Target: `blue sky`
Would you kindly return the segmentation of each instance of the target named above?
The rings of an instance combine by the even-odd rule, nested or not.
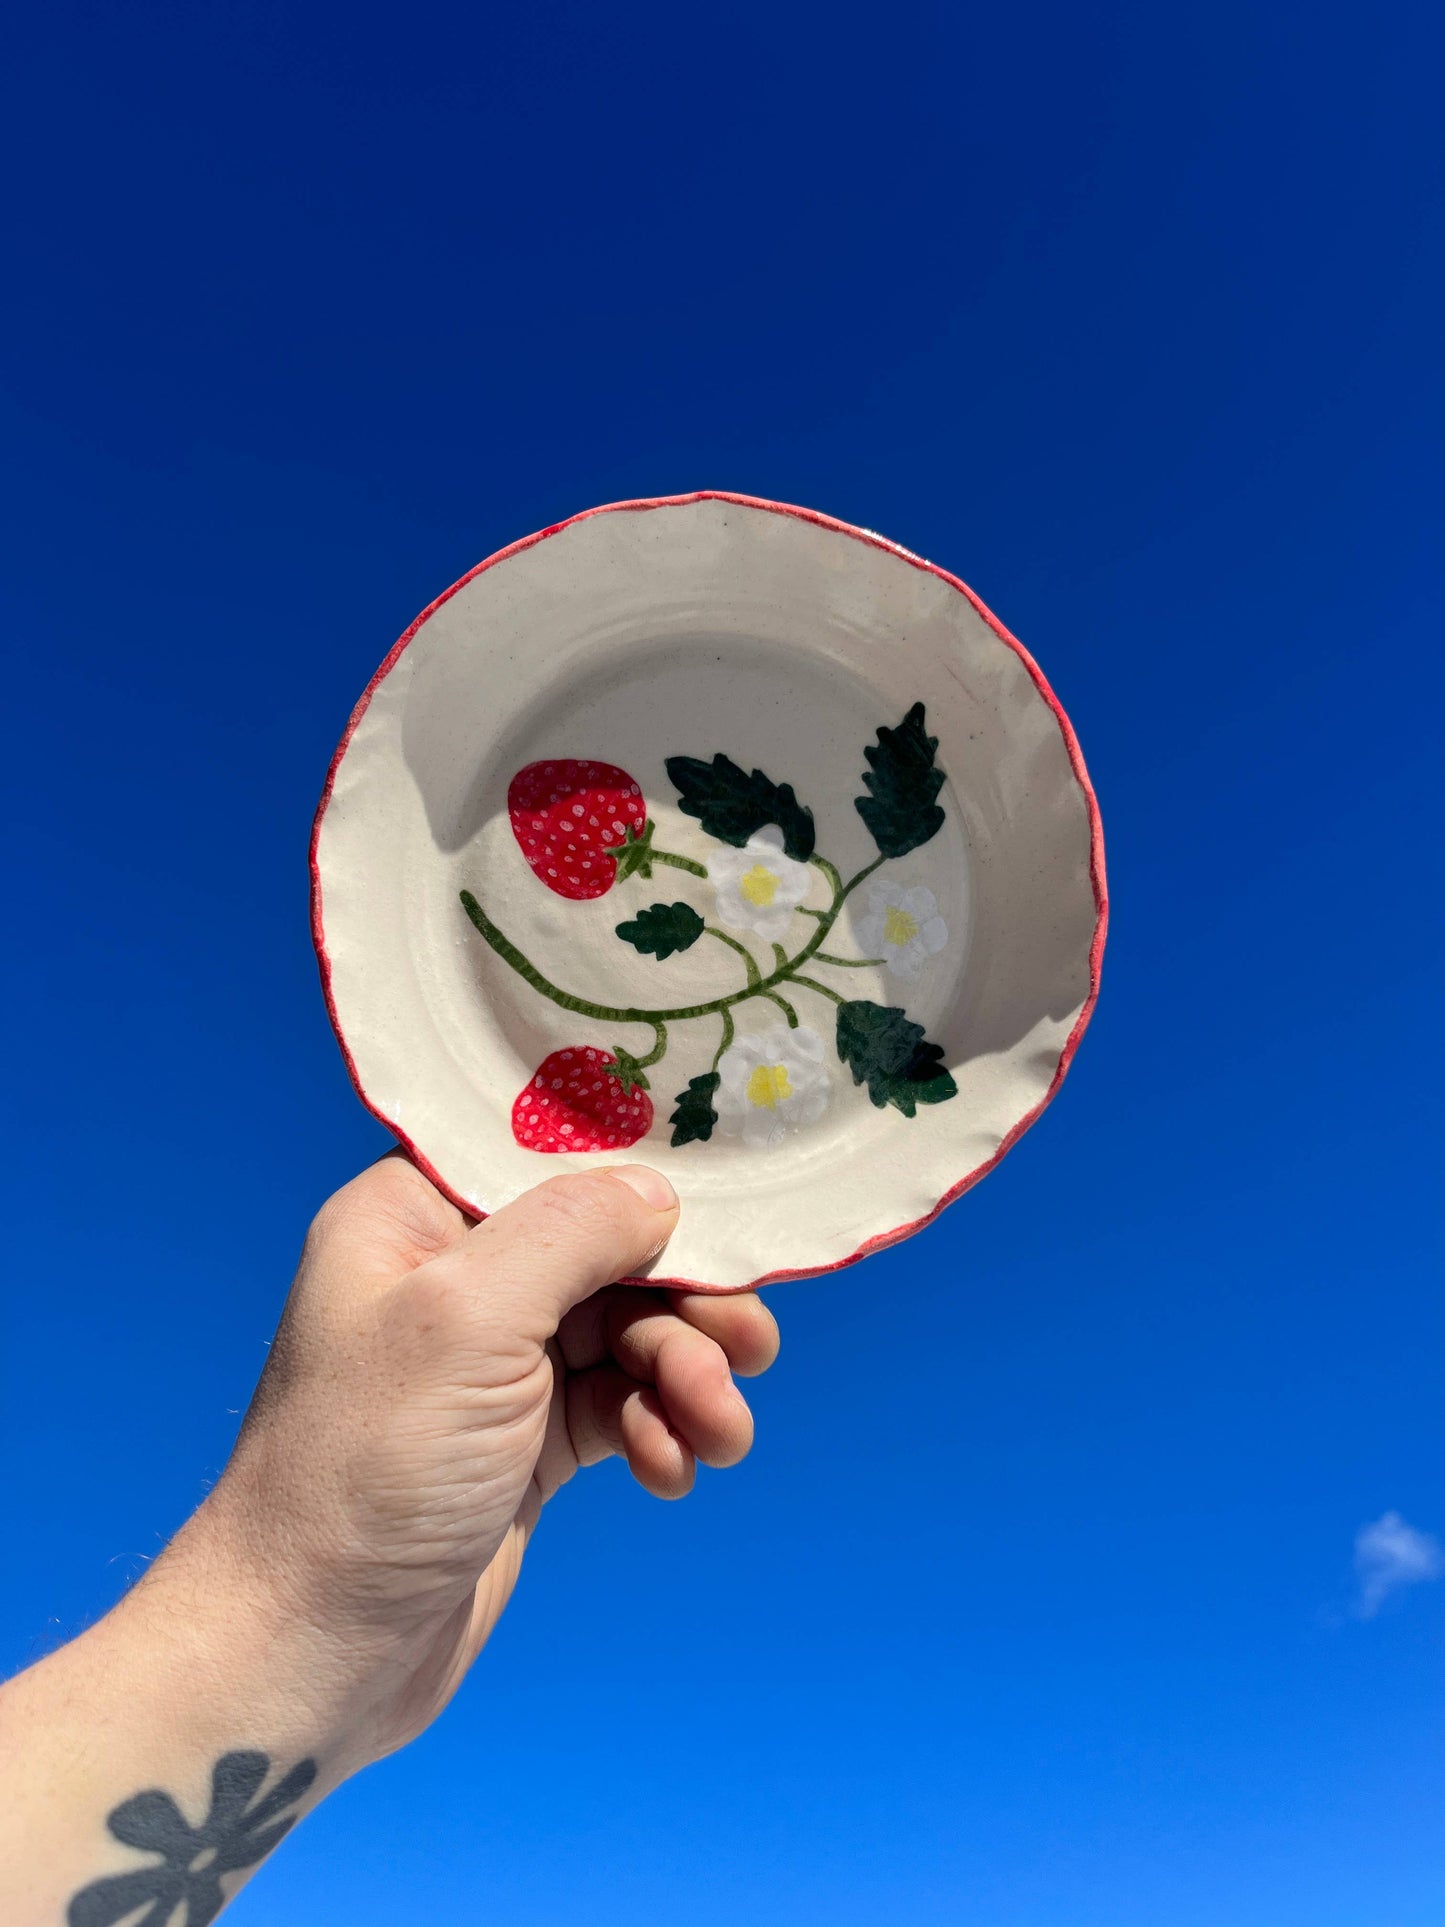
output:
[[[943,1923],[1037,1927],[1436,1927],[1445,1914],[1445,1583],[1422,1581],[1355,1615],[1354,1535],[1387,1512],[1445,1534],[1438,1178],[1440,217],[1437,12],[1423,7],[739,8],[82,6],[61,0],[12,24],[4,144],[7,716],[7,1288],[0,1320],[0,1664],[17,1666],[106,1607],[223,1464],[312,1209],[384,1142],[352,1096],[325,1022],[306,931],[306,830],[328,757],[356,693],[415,611],[491,549],[593,502],[711,485],[801,502],[881,530],[964,576],[1039,657],[1077,725],[1104,810],[1115,913],[1099,1013],[1060,1101],[1002,1168],[923,1236],[848,1273],[770,1294],[785,1334],[749,1464],[666,1510],[607,1467],[558,1502],[497,1640],[445,1721],[312,1817],[235,1906],[238,1924],[427,1920]]]

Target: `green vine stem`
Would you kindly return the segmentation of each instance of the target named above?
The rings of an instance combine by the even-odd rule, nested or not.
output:
[[[828,881],[834,897],[834,909],[846,893],[839,872],[829,860],[815,853],[809,860],[822,871]]]
[[[881,967],[884,963],[885,959],[846,959],[821,951],[815,952],[815,960],[821,964],[847,968]]]
[[[653,1020],[655,1036],[652,1050],[643,1057],[635,1057],[621,1044],[613,1046],[614,1068],[613,1074],[620,1079],[625,1090],[649,1088],[649,1081],[645,1074],[645,1068],[658,1062],[665,1054],[667,1046],[666,1026],[660,1020]]]
[[[820,856],[810,859],[829,879],[834,891],[833,903],[820,915],[817,928],[798,953],[778,965],[766,978],[759,975],[755,961],[744,946],[709,925],[708,931],[748,959],[750,981],[743,989],[706,1001],[685,1006],[661,1008],[603,1005],[566,991],[546,977],[489,917],[471,891],[462,890],[460,899],[468,917],[490,948],[534,989],[560,1007],[605,1024],[638,1023],[652,1026],[657,1036],[653,1055],[636,1063],[656,1063],[665,1047],[665,1024],[720,1013],[731,1029],[731,1008],[755,996],[769,995],[778,984],[795,981],[842,1004],[839,994],[797,973],[819,951],[849,894],[887,859],[881,854],[844,883],[833,865]]]
[[[655,1040],[653,1048],[646,1056],[632,1060],[636,1067],[641,1069],[660,1061],[667,1049],[667,1033],[665,1024],[661,1021],[654,1019]]]
[[[755,988],[761,983],[761,973],[754,958],[745,945],[714,926],[706,925],[705,934],[711,935],[730,948],[743,958],[747,971],[748,984]]]
[[[711,1072],[716,1073],[722,1058],[733,1041],[735,1033],[735,1026],[730,1009],[724,1008],[720,1013],[722,1020],[722,1030],[720,1042],[711,1064]]]
[[[785,1016],[789,1028],[796,1029],[799,1021],[795,1009],[780,995],[773,991],[762,991],[758,994],[779,1007]]]
[[[609,852],[614,858],[619,882],[637,873],[645,879],[650,878],[654,863],[675,867],[701,878],[709,876],[706,867],[695,860],[655,848],[652,841],[656,825],[650,817],[645,820],[642,832],[637,836],[629,826],[621,843],[609,846]]]
[[[842,995],[829,987],[810,978],[795,973],[789,980],[799,987],[812,990],[840,1005],[847,1001]]]
[[[833,908],[834,917],[843,900],[861,883],[887,860],[886,855],[880,853],[851,878],[846,884],[841,886],[841,893]],[[833,875],[838,875],[834,870]]]

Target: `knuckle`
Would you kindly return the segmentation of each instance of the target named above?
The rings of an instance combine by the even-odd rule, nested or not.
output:
[[[394,1218],[418,1244],[442,1249],[450,1239],[456,1214],[427,1179],[409,1160],[398,1155],[387,1155],[355,1181],[369,1206]]]
[[[593,1374],[569,1381],[565,1407],[565,1418],[573,1449],[580,1464],[590,1465],[623,1450],[623,1407],[626,1395],[616,1386]]]
[[[646,1377],[660,1352],[669,1326],[667,1313],[648,1293],[633,1287],[617,1287],[609,1297],[604,1316],[604,1333],[609,1348],[622,1366],[635,1376]]]
[[[342,1241],[349,1241],[365,1223],[369,1207],[373,1205],[379,1187],[385,1187],[388,1181],[379,1165],[359,1174],[330,1195],[318,1209],[309,1226],[305,1242],[305,1251],[313,1257]]]
[[[303,1258],[314,1259],[335,1240],[350,1215],[350,1205],[344,1191],[339,1191],[327,1199],[316,1212],[308,1226],[303,1245]]]
[[[450,1345],[472,1302],[463,1270],[444,1255],[401,1276],[382,1297],[380,1305],[388,1339],[414,1350]]]
[[[629,1191],[600,1172],[568,1175],[549,1180],[538,1189],[537,1201],[543,1224],[542,1237],[552,1234],[573,1244],[613,1241],[627,1232],[635,1214],[628,1208]]]

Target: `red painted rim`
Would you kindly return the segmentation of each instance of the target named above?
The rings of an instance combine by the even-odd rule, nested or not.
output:
[[[849,1266],[920,1231],[995,1168],[1053,1100],[1069,1068],[1097,1003],[1108,920],[1108,901],[1101,817],[1078,740],[1064,709],[1028,650],[959,578],[881,536],[813,510],[728,491],[702,490],[691,493],[613,503],[588,509],[503,548],[476,565],[444,591],[411,623],[375,672],[354,709],[328,768],[310,838],[311,930],[328,1015],[353,1086],[361,1102],[396,1139],[419,1169],[468,1218],[476,1219],[475,1207],[460,1196],[394,1120],[390,1119],[365,1090],[334,1003],[331,961],[326,950],[318,841],[340,764],[375,692],[427,620],[457,592],[487,570],[578,523],[602,514],[648,511],[704,501],[718,501],[796,518],[887,552],[942,581],[963,595],[996,635],[1020,659],[1057,722],[1086,807],[1090,830],[1090,877],[1097,915],[1090,948],[1088,995],[1063,1048],[1044,1098],[1012,1126],[993,1155],[952,1185],[925,1215],[868,1239],[846,1257],[827,1265],[770,1271],[742,1286],[717,1286],[682,1277],[645,1277],[636,1283],[716,1294],[730,1294],[788,1280],[820,1276]]]

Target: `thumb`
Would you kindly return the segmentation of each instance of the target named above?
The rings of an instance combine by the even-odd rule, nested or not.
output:
[[[551,1179],[527,1192],[471,1230],[443,1261],[471,1289],[480,1294],[489,1313],[516,1316],[519,1331],[541,1343],[552,1336],[566,1311],[609,1283],[634,1275],[663,1249],[677,1222],[678,1200],[668,1180],[647,1166],[616,1166]]]

